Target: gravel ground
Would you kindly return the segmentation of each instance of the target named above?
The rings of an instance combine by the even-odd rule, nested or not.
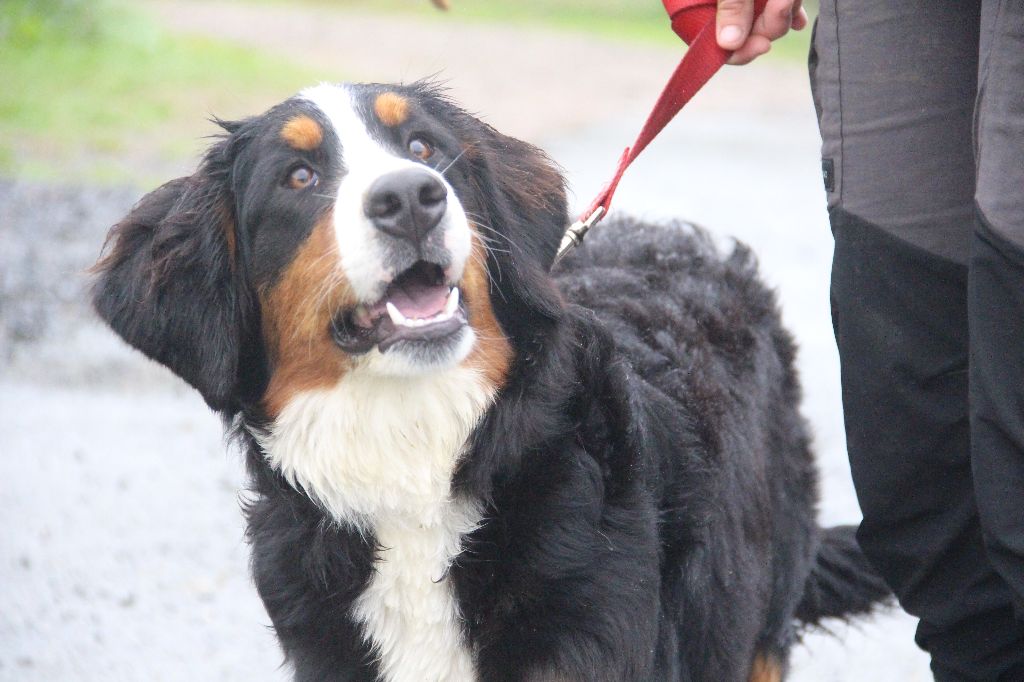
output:
[[[224,449],[219,422],[189,388],[124,345],[94,320],[85,304],[85,269],[96,259],[106,230],[142,193],[136,188],[101,189],[0,181],[0,496],[0,680],[35,682],[59,680],[281,680],[280,656],[249,578],[238,503],[242,478],[239,454]],[[831,243],[817,171],[817,145],[811,106],[800,69],[767,65],[725,71],[638,161],[622,183],[615,208],[653,218],[682,216],[754,245],[767,280],[779,290],[785,318],[801,345],[800,366],[806,391],[805,412],[814,429],[823,477],[822,523],[854,522],[859,517],[845,459],[835,353],[828,316],[827,286]],[[677,55],[670,50],[601,44],[592,39],[482,27],[455,27],[426,58],[402,41],[424,27],[386,20],[396,47],[366,57],[367,43],[385,27],[378,18],[218,3],[161,3],[157,7],[171,26],[193,31],[212,26],[276,51],[301,43],[316,58],[333,59],[346,74],[368,80],[411,79],[445,66],[455,94],[498,126],[543,145],[566,170],[582,206],[603,182],[622,147],[635,135],[645,109]],[[913,619],[894,611],[848,626],[835,624],[831,633],[811,633],[795,652],[792,679],[798,682],[928,680],[927,659],[912,646]],[[592,72],[608,76],[600,105],[578,104],[596,92]],[[268,24],[296,33],[267,39]],[[508,72],[517,77],[496,84],[492,74]]]

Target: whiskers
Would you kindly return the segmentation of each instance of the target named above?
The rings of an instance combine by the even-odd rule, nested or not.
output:
[[[464,147],[461,152],[457,155],[442,170],[433,169],[443,176],[454,166],[457,161],[461,159],[469,148],[470,147]]]
[[[499,284],[502,280],[502,275],[500,263],[496,260],[494,261],[498,269],[498,276],[496,280],[488,265],[485,255],[486,251],[486,247],[483,249],[474,248],[470,250],[469,259],[477,265],[487,278],[490,285],[490,289],[497,291],[503,300],[507,300],[501,287]],[[486,243],[484,238],[479,231],[474,231],[474,238],[479,238],[482,243]]]
[[[473,226],[479,229],[477,235],[481,239],[489,250],[512,255],[512,248],[516,249],[521,252],[520,247],[505,235],[501,233],[496,229],[480,220],[480,216],[471,212],[466,212],[466,216],[472,221]],[[500,244],[504,244],[511,248],[506,249],[499,246]]]

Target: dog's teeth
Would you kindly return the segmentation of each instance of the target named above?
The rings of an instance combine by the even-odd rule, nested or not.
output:
[[[389,316],[394,325],[409,328],[416,328],[425,326],[431,324],[445,321],[453,317],[458,308],[459,300],[459,289],[453,288],[449,295],[443,310],[435,315],[428,318],[407,318],[392,302],[386,302],[386,309]]]
[[[408,326],[409,321],[407,319],[395,305],[389,301],[386,304],[387,311],[391,320],[395,325]]]
[[[455,312],[459,304],[460,290],[454,286],[449,295],[444,311],[445,317],[451,317]]]

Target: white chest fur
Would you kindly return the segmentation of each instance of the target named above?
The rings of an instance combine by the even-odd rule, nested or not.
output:
[[[473,369],[457,367],[418,377],[391,378],[357,371],[349,373],[335,387],[304,392],[290,401],[260,441],[272,466],[328,510],[339,522],[374,534],[381,549],[369,585],[356,601],[352,614],[380,657],[382,679],[391,682],[459,682],[475,680],[472,658],[463,640],[457,606],[448,581],[442,580],[452,559],[460,552],[462,538],[480,523],[480,511],[474,502],[451,498],[451,475],[470,433],[493,398],[493,392]]]

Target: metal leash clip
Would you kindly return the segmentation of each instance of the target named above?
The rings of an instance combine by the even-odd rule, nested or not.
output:
[[[599,222],[605,213],[605,206],[599,206],[584,220],[577,220],[566,230],[553,263],[552,268],[556,265],[574,248],[582,242],[587,232],[598,222]]]

